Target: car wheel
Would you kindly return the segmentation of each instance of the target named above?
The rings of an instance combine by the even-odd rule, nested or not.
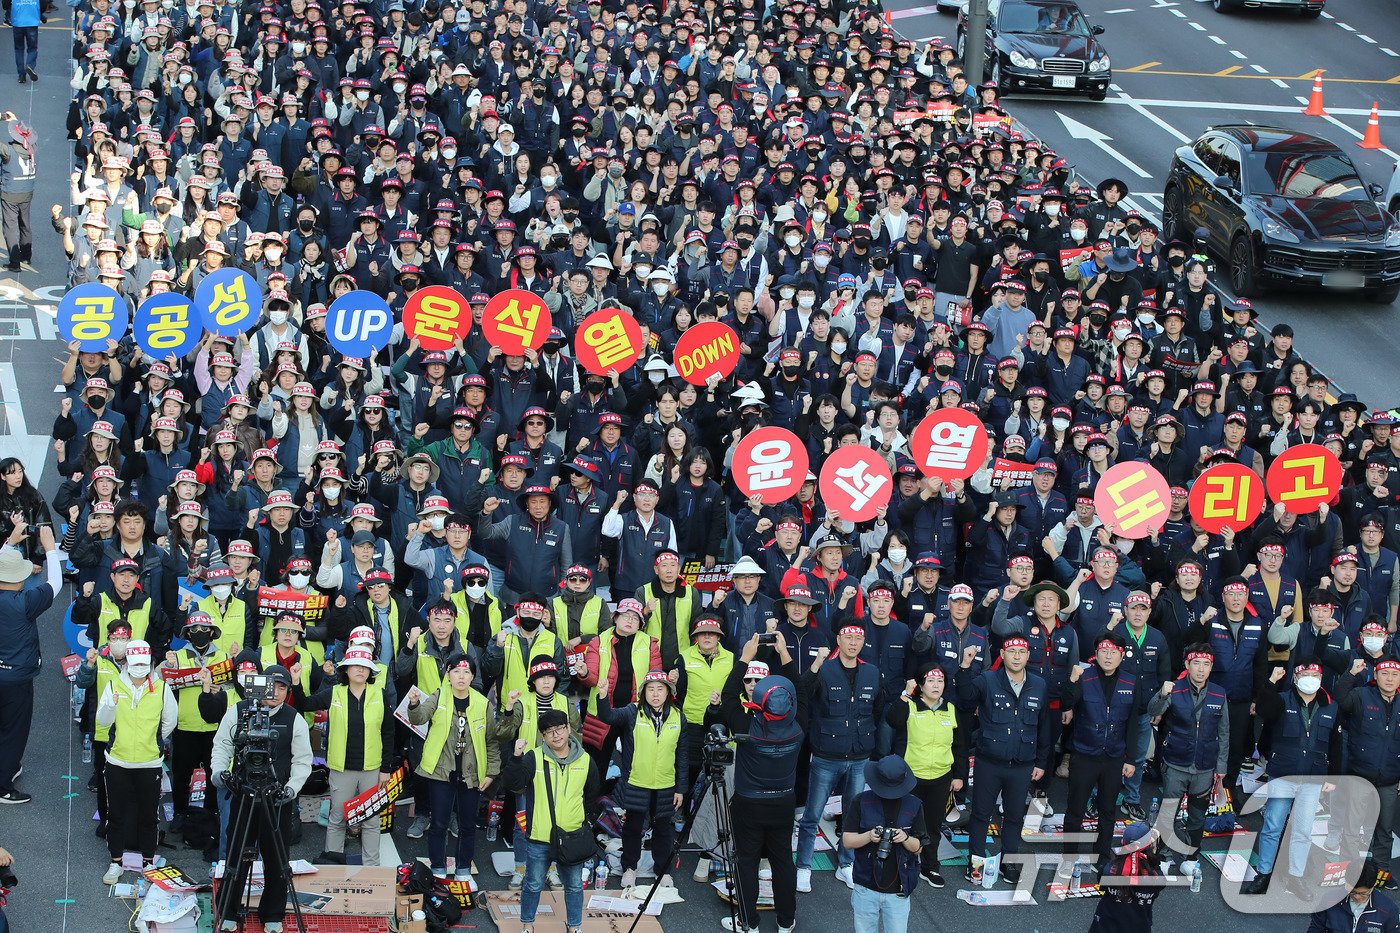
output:
[[[1365,297],[1368,302],[1384,305],[1394,303],[1400,296],[1400,284],[1395,284],[1379,290],[1366,292]]]
[[[1104,88],[1092,91],[1089,95],[1089,99],[1096,102],[1100,102],[1106,99],[1107,90],[1106,87]]]
[[[1233,291],[1239,297],[1253,298],[1258,296],[1259,289],[1251,246],[1246,236],[1239,235],[1232,241],[1229,254],[1230,262],[1230,278]]]
[[[1319,9],[1303,9],[1300,14],[1302,18],[1309,19],[1318,19],[1322,11],[1319,7]]]
[[[1233,12],[1236,8],[1235,0],[1212,0],[1212,7],[1218,13],[1226,13]]]
[[[965,34],[960,28],[956,36],[956,50],[957,56],[960,61],[965,61]]]
[[[1167,242],[1181,238],[1180,231],[1184,221],[1184,200],[1181,190],[1175,186],[1167,188],[1163,200],[1162,223],[1162,238]]]
[[[989,79],[995,85],[998,98],[1006,97],[1009,92],[1009,88],[1003,83],[1003,79],[999,56],[998,59],[992,63],[991,73]]]

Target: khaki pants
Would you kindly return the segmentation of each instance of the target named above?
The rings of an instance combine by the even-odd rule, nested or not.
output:
[[[330,770],[330,808],[325,849],[332,852],[344,852],[347,824],[345,819],[344,804],[358,794],[378,786],[378,771],[340,771]],[[378,866],[380,845],[379,820],[376,816],[360,824],[360,834],[363,864],[367,866]]]

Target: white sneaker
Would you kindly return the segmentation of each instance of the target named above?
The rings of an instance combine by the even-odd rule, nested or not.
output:
[[[1070,880],[1073,874],[1073,870],[1076,863],[1074,860],[1066,859],[1061,861],[1056,871],[1056,878],[1062,880]]]
[[[796,890],[800,893],[809,893],[812,891],[811,878],[811,872],[810,868],[798,868],[796,872]]]
[[[723,929],[732,933],[758,933],[759,927],[743,927],[742,925],[736,926],[731,917],[723,917],[720,921],[720,925]]]
[[[457,882],[467,882],[469,892],[474,892],[477,890],[475,882],[471,875],[470,871],[463,870],[455,872],[454,880]]]
[[[548,883],[552,890],[559,890],[563,888],[563,884],[556,867],[552,866],[548,869],[547,877]]]
[[[220,933],[237,933],[239,926],[238,921],[234,920],[224,920],[220,925]]]
[[[636,871],[632,869],[628,869],[622,873],[620,884],[624,890],[635,886],[636,880]]]
[[[836,869],[835,877],[849,888],[854,890],[853,869],[850,865]]]
[[[789,926],[778,926],[778,933],[793,933],[796,926],[795,919],[793,924]]]
[[[675,888],[675,883],[673,877],[669,874],[663,874],[660,880],[660,887]]]
[[[1199,867],[1199,860],[1185,860],[1181,862],[1179,869],[1180,876],[1190,879]]]
[[[711,864],[711,860],[707,858],[700,858],[692,875],[693,880],[700,883],[707,883],[709,879]]]
[[[284,926],[282,921],[269,921],[263,924],[263,930],[267,933],[283,933]]]
[[[525,868],[517,866],[514,870],[508,884],[509,888],[517,890],[522,886],[525,873]]]
[[[965,809],[960,804],[954,804],[945,815],[945,822],[950,824],[957,823],[961,818]]]
[[[110,862],[103,876],[102,882],[107,885],[113,885],[119,882],[123,874],[124,870],[121,864],[117,862]]]

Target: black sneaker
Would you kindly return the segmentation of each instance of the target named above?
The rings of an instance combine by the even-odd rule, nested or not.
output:
[[[936,869],[921,870],[921,877],[934,888],[939,889],[945,887],[945,881],[940,872]]]
[[[318,863],[328,864],[345,865],[346,861],[345,855],[341,852],[334,852],[329,850],[325,850],[320,853],[317,858]]]
[[[1096,800],[1091,799],[1086,803],[1085,812],[1085,817],[1088,819],[1097,819],[1099,815]]]
[[[965,869],[964,876],[966,881],[973,884],[981,884],[982,872],[973,868],[970,863]]]
[[[1144,822],[1147,818],[1147,813],[1139,803],[1125,803],[1120,808],[1122,813],[1128,820],[1136,822]]]
[[[16,790],[12,790],[4,794],[0,794],[0,804],[24,804],[29,803],[32,799],[32,795]]]
[[[1020,879],[1022,866],[1009,864],[1002,867],[1000,874],[1002,879],[1014,886],[1018,884]]]
[[[36,70],[32,67],[28,67],[25,69],[30,80],[37,83],[39,76]]]

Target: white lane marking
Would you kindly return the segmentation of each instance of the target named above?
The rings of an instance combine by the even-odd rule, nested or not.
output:
[[[1121,92],[1121,88],[1115,84],[1110,84],[1110,89],[1116,92]]]
[[[1183,12],[1176,9],[1169,11],[1174,15],[1180,18],[1187,18],[1187,15]]]
[[[1230,54],[1235,57],[1242,60],[1246,59],[1247,57],[1245,54],[1237,50],[1231,50]]]
[[[1194,22],[1190,22],[1189,24],[1192,28],[1202,32],[1206,31],[1206,27],[1198,23]]]
[[[1267,69],[1257,64],[1251,64],[1250,67],[1251,69],[1260,74],[1268,74]]]
[[[1192,139],[1172,126],[1164,120],[1143,107],[1130,95],[1122,92],[1114,101],[1128,104],[1133,110],[1184,144],[1189,144]]]
[[[1325,10],[1320,13],[1321,17],[1332,21],[1335,17]]]
[[[1358,34],[1358,38],[1370,44],[1377,44],[1377,41],[1371,37],[1363,34]]]
[[[1227,44],[1225,40],[1219,37],[1211,34],[1208,38],[1213,42],[1219,45],[1223,46]]]
[[[1168,8],[1175,7],[1179,4],[1173,0],[1156,0],[1150,8]]]
[[[1284,89],[1288,89],[1289,85],[1281,79],[1275,78],[1271,81],[1277,86]]]
[[[1106,16],[1107,15],[1119,14],[1123,13],[1134,12],[1134,8],[1123,8],[1119,9],[1111,10],[1104,11]]]
[[[1355,32],[1355,28],[1344,22],[1338,22],[1338,25],[1343,29],[1349,32]]]
[[[1295,114],[1299,111],[1296,105],[1272,105],[1253,103],[1218,101],[1190,101],[1159,99],[1124,99],[1120,97],[1108,97],[1100,104],[1120,105],[1158,109],[1212,110],[1290,114]],[[1341,116],[1367,116],[1371,112],[1369,108],[1337,108],[1329,111],[1333,114]],[[1400,110],[1382,109],[1379,115],[1384,118],[1400,118]],[[1305,103],[1307,98],[1297,98],[1300,103]]]
[[[1142,178],[1152,178],[1150,174],[1108,144],[1113,138],[1056,110],[1057,114],[1072,137],[1092,142],[1122,166]]]
[[[1329,114],[1322,116],[1325,120],[1359,140],[1364,138],[1364,133],[1337,119],[1336,117]],[[1388,148],[1382,148],[1381,151],[1395,159],[1400,160],[1400,155]]]
[[[1400,53],[1398,53],[1391,49],[1387,47],[1382,47],[1381,51],[1390,56],[1395,57],[1400,57]]]

